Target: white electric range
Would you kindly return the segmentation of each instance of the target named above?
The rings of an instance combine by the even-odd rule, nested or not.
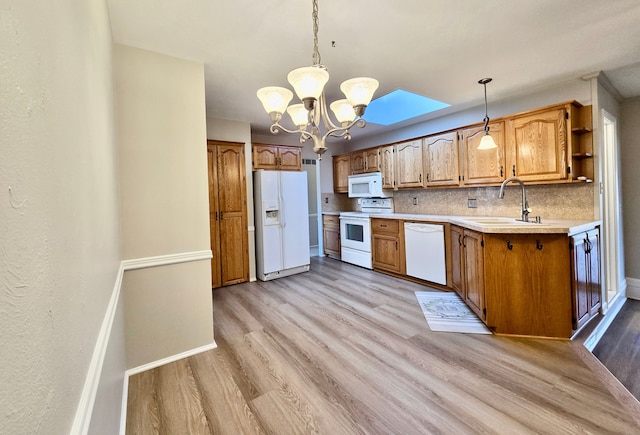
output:
[[[363,198],[361,201],[361,212],[340,212],[340,219],[341,249],[341,260],[353,264],[370,269],[372,269],[371,240],[371,231],[370,216],[373,215],[393,213],[393,198]]]

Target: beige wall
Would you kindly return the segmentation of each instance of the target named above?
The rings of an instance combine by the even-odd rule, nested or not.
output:
[[[622,105],[621,115],[619,119],[621,130],[620,144],[621,142],[622,188],[623,218],[624,232],[625,264],[626,276],[636,280],[640,280],[640,234],[640,182],[637,177],[640,164],[640,98],[625,101]]]
[[[3,199],[0,204],[0,347],[3,356],[0,374],[0,432],[10,434],[62,434],[70,431],[103,319],[114,288],[120,262],[117,170],[114,137],[111,38],[106,3],[99,1],[62,0],[55,2],[14,1],[1,3],[0,8],[0,184]],[[124,344],[121,319],[116,319],[94,416],[111,415],[96,433],[117,433],[124,367]]]
[[[122,252],[125,260],[210,250],[208,211],[208,187],[204,90],[204,68],[202,64],[178,59],[130,47],[114,45],[114,71],[116,83],[116,105],[117,133],[120,170],[122,239]],[[210,261],[201,260],[182,264],[161,266],[125,272],[122,292],[125,299],[127,342],[127,367],[131,368],[212,343],[213,329]]]

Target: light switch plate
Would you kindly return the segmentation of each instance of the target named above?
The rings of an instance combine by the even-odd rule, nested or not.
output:
[[[468,199],[468,208],[477,208],[477,199]]]

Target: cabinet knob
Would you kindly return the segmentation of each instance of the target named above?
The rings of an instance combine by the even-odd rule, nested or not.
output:
[[[543,244],[541,244],[539,240],[536,240],[536,247],[538,250],[542,250],[543,248]]]
[[[513,164],[512,169],[513,176],[516,176],[516,166],[514,165]]]
[[[508,250],[512,250],[513,249],[513,245],[510,242],[510,240],[506,240],[506,243]]]

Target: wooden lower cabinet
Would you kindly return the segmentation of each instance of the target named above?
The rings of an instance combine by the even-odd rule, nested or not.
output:
[[[246,163],[243,143],[234,143],[208,140],[207,144],[210,216],[210,238],[213,257],[211,261],[212,269],[212,288],[249,281],[248,240],[245,167]]]
[[[404,228],[403,221],[393,219],[371,218],[371,225],[372,262],[374,270],[380,270],[404,275],[406,271],[404,236]]]
[[[480,319],[485,320],[485,302],[484,269],[483,234],[478,232],[451,225],[450,231],[452,255],[452,287],[475,313]]]
[[[333,215],[323,214],[323,247],[325,255],[333,258],[340,259],[341,257],[340,221],[338,215]]]
[[[486,294],[486,325],[496,333],[515,335],[567,338],[572,336],[571,307],[570,253],[568,247],[568,236],[564,234],[485,234],[484,263],[484,270]]]
[[[598,313],[601,305],[600,256],[600,239],[598,227],[572,236],[565,234],[524,234],[520,233],[504,234],[484,234],[451,224],[450,232],[451,252],[452,287],[487,326],[497,334],[559,338],[569,338]]]
[[[571,236],[571,246],[572,254],[571,258],[572,270],[572,322],[574,330],[578,330],[591,319],[598,314],[601,304],[600,256],[600,240],[599,227]]]

